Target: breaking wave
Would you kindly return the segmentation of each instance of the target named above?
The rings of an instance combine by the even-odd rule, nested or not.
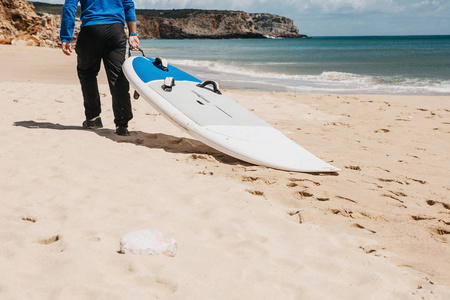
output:
[[[278,72],[272,72],[259,69],[257,68],[262,65],[248,66],[242,66],[213,61],[179,59],[181,60],[170,60],[170,63],[175,65],[194,74],[200,79],[213,79],[220,82],[222,86],[230,88],[237,88],[305,92],[362,93],[391,94],[450,95],[450,80],[445,80],[429,78],[409,78],[401,76],[374,76],[332,71],[326,71],[316,75],[300,74],[295,75]]]

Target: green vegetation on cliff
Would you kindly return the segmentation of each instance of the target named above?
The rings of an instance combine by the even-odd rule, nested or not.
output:
[[[218,14],[230,12],[231,11],[219,10],[212,10],[190,9],[178,9],[168,10],[146,9],[136,9],[136,14],[149,17],[158,17],[176,19],[180,19],[184,18],[201,13],[206,14],[204,13]],[[35,7],[35,12],[41,15],[45,13],[56,15],[62,15],[63,5],[61,4],[54,4],[39,2],[35,2],[31,1]],[[80,14],[80,8],[78,8],[77,14],[78,18]]]

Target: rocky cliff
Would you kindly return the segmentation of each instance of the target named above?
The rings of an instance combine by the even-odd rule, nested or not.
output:
[[[59,42],[58,39],[60,20],[60,16],[48,14],[43,14],[39,16],[36,12],[33,4],[24,0],[0,0],[0,44],[20,44],[36,46],[46,46],[53,47],[57,46]]]
[[[294,24],[292,20],[284,17],[268,14],[251,14],[239,11],[212,11],[189,9],[185,10],[137,10],[138,26],[138,33],[141,39],[157,38],[174,39],[209,38],[214,39],[237,38],[254,38],[277,37],[290,38],[305,37],[305,35],[300,35],[298,29]],[[0,0],[0,44],[21,44],[39,46],[55,47],[60,45],[59,36],[62,6],[36,2],[32,3],[24,0]],[[75,41],[79,31],[80,21],[77,20],[74,37]]]
[[[155,10],[137,10],[138,24],[138,32],[140,37],[145,38],[156,38],[173,39],[196,38],[225,39],[223,38],[249,38],[282,37],[289,38],[302,37],[291,19],[269,14],[250,14],[246,12],[236,11],[213,11],[191,10],[157,11]]]
[[[294,24],[293,20],[283,17],[271,14],[255,13],[250,14],[256,31],[262,33],[266,37],[294,38],[307,37],[307,35],[299,34],[299,30]]]

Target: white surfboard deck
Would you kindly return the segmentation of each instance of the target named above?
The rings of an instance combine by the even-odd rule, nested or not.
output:
[[[130,83],[143,98],[164,116],[194,137],[215,149],[234,157],[250,163],[287,171],[306,172],[336,172],[341,170],[320,159],[294,142],[277,130],[242,106],[224,95],[216,93],[209,85],[202,87],[196,86],[202,81],[172,66],[168,65],[169,71],[164,71],[153,65],[154,59],[143,57],[130,57],[125,62],[123,68],[125,74]],[[173,77],[176,85],[169,91],[163,89],[165,77]]]

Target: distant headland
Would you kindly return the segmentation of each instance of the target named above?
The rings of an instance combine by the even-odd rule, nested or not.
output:
[[[168,10],[150,10],[136,9],[138,22],[137,31],[141,39],[219,39],[242,38],[307,38],[305,34],[300,34],[292,19],[271,14],[261,13],[251,13],[239,11],[186,9]],[[0,44],[25,44],[38,46],[57,47],[60,43],[59,38],[60,21],[63,5],[38,2],[30,2],[23,0],[0,0]],[[78,18],[74,34],[75,41],[79,31],[80,22]]]

